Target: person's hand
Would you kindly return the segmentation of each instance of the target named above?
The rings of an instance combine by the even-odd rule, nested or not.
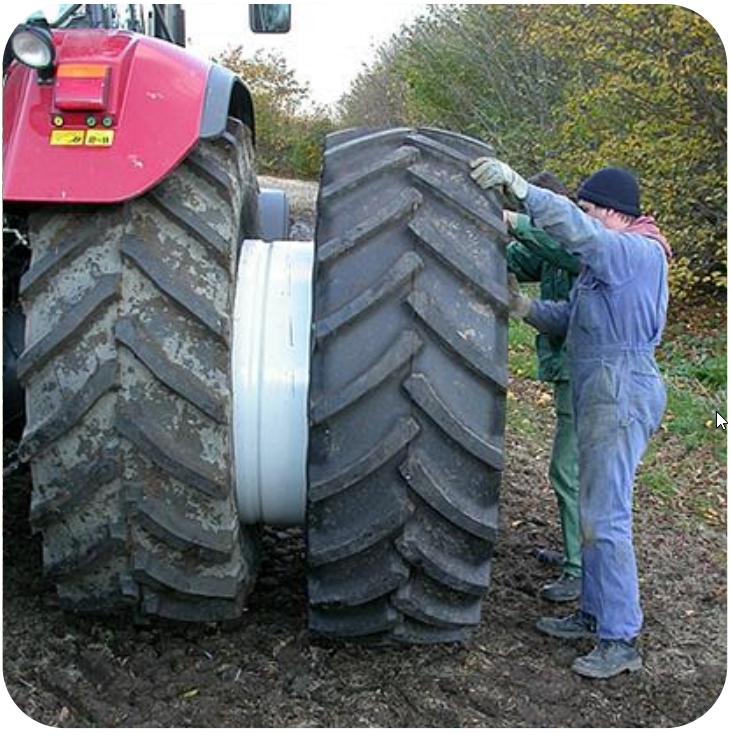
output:
[[[520,200],[524,200],[528,192],[528,183],[516,172],[506,164],[494,158],[482,157],[471,162],[472,172],[471,177],[481,188],[486,189],[503,186]]]
[[[509,298],[509,311],[511,316],[517,319],[522,319],[528,316],[532,302],[530,298],[522,294],[520,288],[517,278],[514,274],[509,274],[508,282]]]
[[[519,213],[508,210],[503,210],[503,222],[507,225],[509,229],[514,230],[517,224],[519,215]]]

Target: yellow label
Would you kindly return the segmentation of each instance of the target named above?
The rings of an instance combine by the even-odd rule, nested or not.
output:
[[[84,144],[84,130],[54,130],[51,132],[50,145],[71,146],[79,146]]]
[[[108,130],[87,130],[85,140],[85,145],[90,146],[110,146],[113,144],[114,136],[114,131]]]

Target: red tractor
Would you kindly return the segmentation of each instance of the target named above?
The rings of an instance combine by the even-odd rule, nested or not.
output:
[[[38,14],[13,32],[4,57],[3,195],[5,211],[4,351],[5,417],[24,424],[18,452],[32,472],[31,522],[43,536],[44,565],[66,609],[193,621],[238,619],[257,575],[257,534],[261,525],[306,525],[310,627],[322,635],[409,642],[461,641],[478,625],[495,543],[507,380],[507,282],[500,203],[470,184],[469,161],[490,149],[461,135],[430,129],[349,130],[327,137],[320,185],[316,243],[286,242],[286,207],[281,195],[259,192],[254,163],[255,110],[244,80],[179,48],[185,35],[180,5],[63,5],[54,17]],[[253,29],[280,32],[289,28],[289,5],[254,5],[249,11]]]

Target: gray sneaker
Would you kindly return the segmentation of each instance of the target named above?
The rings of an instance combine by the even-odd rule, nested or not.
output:
[[[603,639],[599,641],[597,645],[592,652],[575,660],[572,666],[572,671],[584,677],[599,679],[608,679],[626,671],[630,672],[640,670],[642,666],[642,659],[634,644],[628,641]]]
[[[589,639],[596,640],[596,619],[592,616],[582,611],[577,611],[571,615],[561,618],[544,617],[539,619],[536,625],[537,630],[552,637],[568,640]]]
[[[542,587],[539,594],[542,599],[552,602],[571,602],[576,600],[580,597],[582,584],[581,578],[571,575],[567,573],[563,573],[558,579]]]

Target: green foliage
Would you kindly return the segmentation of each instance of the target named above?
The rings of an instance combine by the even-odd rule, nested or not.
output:
[[[339,105],[340,125],[345,128],[358,127],[398,127],[407,116],[405,105],[407,98],[405,82],[396,64],[399,53],[399,37],[394,37],[391,41],[383,45],[377,52],[375,61],[357,76],[350,89],[341,99]]]
[[[563,142],[576,170],[588,171],[607,162],[619,163],[641,173],[645,209],[657,214],[678,255],[669,273],[674,296],[687,298],[700,288],[726,286],[726,72],[723,45],[712,27],[697,14],[678,6],[630,5],[604,5],[592,7],[557,6],[548,25],[545,18],[535,29],[536,38],[552,36],[556,49],[555,56],[568,65],[581,52],[585,79],[573,79],[568,88],[567,102],[555,126],[555,146]]]
[[[280,54],[258,51],[250,58],[244,57],[242,47],[228,49],[216,62],[240,75],[250,90],[254,100],[256,123],[258,168],[259,173],[310,179],[318,177],[321,164],[321,153],[325,135],[333,130],[334,126],[328,114],[322,109],[309,105],[309,88],[298,81],[295,73]]]
[[[363,72],[341,104],[341,113],[350,125],[357,124],[361,101],[367,98],[372,108],[380,90],[398,80],[399,105],[390,111],[400,124],[447,127],[492,142],[499,155],[525,174],[549,168],[574,187],[593,170],[606,165],[620,165],[638,172],[642,183],[644,209],[656,216],[677,254],[669,273],[673,296],[685,300],[701,292],[726,290],[726,61],[722,43],[715,31],[700,15],[676,5],[432,5],[427,14],[394,36],[373,65]]]

